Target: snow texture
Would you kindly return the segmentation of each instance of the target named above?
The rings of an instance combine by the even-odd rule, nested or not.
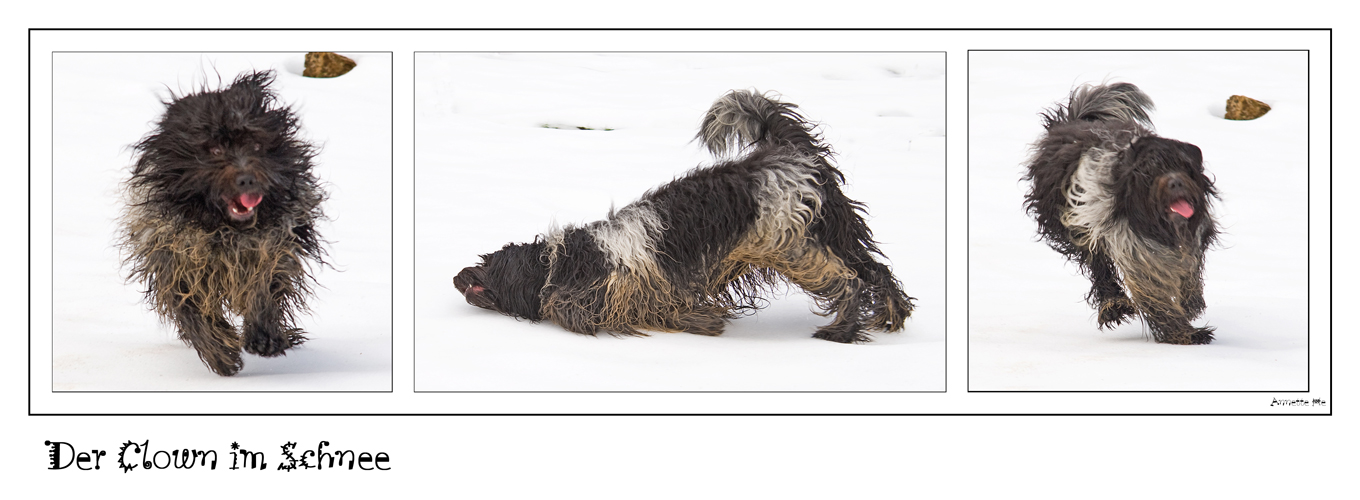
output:
[[[1260,52],[970,52],[969,57],[969,276],[969,390],[1156,390],[1275,391],[1307,389],[1308,316],[1307,269],[1308,128],[1307,53],[1302,51]],[[1074,266],[1036,239],[1036,225],[1021,206],[1028,186],[1020,180],[1029,145],[1042,133],[1039,111],[1065,99],[1072,86],[1105,81],[1135,83],[1157,104],[1152,119],[1159,135],[1199,145],[1222,198],[1214,207],[1223,232],[1220,245],[1207,253],[1205,277],[1206,312],[1193,324],[1217,326],[1216,340],[1206,347],[1155,344],[1140,321],[1101,332],[1083,298],[1091,285]],[[1255,121],[1230,121],[1222,118],[1227,98],[1236,93],[1267,102],[1273,110]],[[1312,340],[1326,342],[1325,331]]]
[[[303,53],[203,54],[173,53],[54,53],[53,58],[53,327],[52,390],[62,391],[391,391],[392,270],[391,181],[391,58],[388,53],[350,54],[359,64],[351,73],[333,80],[301,77]],[[323,207],[331,220],[318,226],[322,237],[330,242],[328,259],[335,267],[316,270],[317,295],[307,303],[313,312],[298,319],[311,340],[281,357],[267,359],[245,354],[245,368],[235,377],[220,377],[209,372],[191,349],[141,301],[141,284],[125,283],[115,242],[121,202],[120,182],[128,177],[133,159],[129,146],[149,132],[164,111],[161,99],[198,88],[205,82],[213,89],[228,83],[241,72],[276,69],[275,91],[298,111],[304,135],[320,147],[315,170],[331,195]]]
[[[415,383],[417,391],[940,391],[944,389],[945,217],[944,57],[942,53],[690,53],[509,53],[418,53],[416,57],[415,224]],[[810,338],[815,329],[829,321],[812,313],[814,303],[796,287],[757,314],[732,321],[722,337],[660,332],[646,338],[591,337],[573,334],[553,324],[520,321],[469,305],[451,284],[455,273],[509,242],[527,242],[556,224],[578,224],[595,220],[694,167],[712,162],[692,139],[705,109],[725,91],[743,88],[776,91],[821,127],[847,177],[846,194],[868,205],[869,224],[906,292],[920,300],[903,333],[877,334],[875,343],[843,345]]]

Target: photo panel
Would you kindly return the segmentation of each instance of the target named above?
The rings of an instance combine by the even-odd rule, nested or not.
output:
[[[415,53],[415,385],[417,392],[678,391],[943,391],[945,387],[944,283],[945,57],[941,52],[841,53],[622,52],[615,53]],[[734,89],[788,104],[834,153],[827,156],[845,179],[793,180],[779,190],[785,204],[811,207],[801,218],[811,236],[797,235],[799,259],[823,250],[829,224],[818,225],[823,212],[852,213],[852,204],[822,200],[820,183],[833,184],[856,203],[882,255],[858,251],[887,265],[914,307],[900,332],[873,331],[858,344],[830,342],[812,336],[835,318],[818,315],[843,303],[813,300],[801,287],[784,284],[790,268],[745,296],[714,271],[725,261],[741,272],[762,273],[785,264],[756,265],[795,250],[734,252],[742,236],[755,237],[756,220],[775,220],[773,200],[753,197],[772,172],[728,177],[688,196],[674,196],[690,171],[744,161],[754,151],[745,144],[711,155],[699,129],[711,105]],[[646,336],[620,336],[608,326],[653,313],[678,319],[733,295],[742,306],[715,321],[721,336],[637,330]],[[566,330],[571,313],[534,317],[552,297],[569,295],[561,284],[593,265],[613,270],[598,299],[580,299],[588,336]],[[510,302],[523,297],[519,317],[473,306],[467,294]],[[827,278],[843,257],[834,256],[804,271],[803,284]],[[628,290],[621,283],[655,264],[665,278]],[[587,239],[591,245],[551,247],[565,234]],[[784,162],[808,161],[808,155],[786,152]],[[694,292],[694,282],[708,283],[708,294]],[[801,194],[786,190],[796,184],[811,190]],[[551,267],[549,257],[574,264]]]
[[[1093,51],[968,51],[968,263],[968,390],[974,391],[1308,391],[1310,342],[1327,340],[1309,329],[1310,52],[1301,50]],[[1227,119],[1224,111],[1241,95],[1268,106],[1266,114],[1252,119]]]
[[[356,65],[340,77],[304,77],[306,53],[254,52],[60,52],[52,52],[52,271],[51,390],[55,392],[266,391],[392,391],[392,55],[386,52],[346,53]]]

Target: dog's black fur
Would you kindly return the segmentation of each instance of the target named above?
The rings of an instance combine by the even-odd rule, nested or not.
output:
[[[125,187],[128,202],[120,242],[130,280],[146,285],[145,300],[166,320],[176,325],[181,339],[195,348],[201,360],[215,373],[228,377],[242,369],[241,350],[268,357],[281,355],[307,338],[293,323],[314,283],[309,271],[312,264],[323,265],[324,247],[314,225],[324,217],[320,206],[326,195],[311,170],[316,149],[299,137],[298,116],[271,91],[273,71],[243,73],[226,88],[171,96],[155,130],[133,146],[138,158]],[[240,333],[228,315],[241,317]]]
[[[1206,344],[1214,340],[1212,327],[1194,327],[1189,323],[1205,310],[1202,275],[1206,250],[1216,241],[1217,225],[1211,213],[1211,199],[1218,197],[1212,180],[1205,174],[1201,150],[1196,145],[1156,136],[1147,113],[1154,107],[1149,97],[1131,83],[1116,83],[1096,86],[1084,85],[1072,90],[1067,102],[1043,112],[1045,134],[1034,145],[1024,178],[1032,183],[1024,206],[1037,219],[1040,237],[1052,248],[1078,264],[1093,286],[1086,299],[1097,310],[1100,328],[1118,325],[1132,315],[1142,315],[1157,342],[1180,344]]]
[[[720,98],[705,115],[698,140],[716,156],[745,152],[743,156],[698,169],[643,195],[639,200],[592,224],[553,230],[526,244],[510,244],[495,253],[483,255],[481,264],[461,270],[453,282],[470,304],[532,321],[550,320],[573,332],[592,335],[602,330],[615,335],[645,335],[643,331],[683,331],[704,335],[720,335],[727,320],[761,307],[765,291],[791,281],[816,298],[825,315],[835,315],[832,323],[819,329],[813,337],[844,343],[870,342],[868,331],[899,331],[912,310],[914,299],[903,293],[888,267],[873,258],[881,254],[863,218],[864,206],[841,193],[844,176],[832,163],[832,152],[793,106],[750,91],[733,91]]]

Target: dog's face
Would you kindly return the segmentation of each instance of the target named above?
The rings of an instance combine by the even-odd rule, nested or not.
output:
[[[542,256],[544,245],[541,241],[527,244],[509,244],[497,252],[483,255],[481,264],[463,269],[454,279],[454,285],[471,305],[534,321],[541,320],[541,292],[547,281],[548,267]]]
[[[298,128],[297,120],[289,108],[278,104],[268,86],[273,78],[272,72],[258,72],[241,75],[227,89],[204,91],[172,99],[156,130],[134,146],[140,155],[130,184],[147,190],[147,203],[169,214],[187,217],[209,228],[227,225],[250,228],[265,220],[268,224],[281,216],[297,191],[293,184],[309,179],[310,160],[315,155],[311,146],[295,138]]]
[[[1146,234],[1153,235],[1165,244],[1181,243],[1196,234],[1209,217],[1210,197],[1216,194],[1212,181],[1205,175],[1201,150],[1195,145],[1155,136],[1142,138],[1132,145],[1121,160],[1115,181],[1120,188],[1119,197],[1129,220]]]

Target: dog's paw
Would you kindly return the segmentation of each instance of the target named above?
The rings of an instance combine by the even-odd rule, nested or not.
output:
[[[852,344],[859,344],[872,342],[872,337],[861,332],[861,326],[853,323],[833,323],[818,330],[813,336],[815,338],[841,343]]]
[[[722,334],[725,328],[726,324],[722,311],[718,310],[706,312],[695,312],[688,314],[682,316],[678,322],[679,330],[693,334],[708,336],[718,336]]]
[[[238,353],[213,353],[209,355],[202,355],[205,353],[200,353],[203,360],[210,370],[221,376],[232,376],[238,373],[243,367],[242,361]]]
[[[1202,345],[1211,343],[1214,338],[1214,328],[1210,327],[1205,327],[1184,331],[1180,331],[1173,334],[1168,334],[1157,339],[1159,343],[1182,345]]]
[[[865,329],[873,331],[896,332],[902,330],[905,324],[905,320],[910,317],[915,307],[912,301],[915,299],[899,292],[896,296],[889,294],[881,294],[876,297],[865,321]]]
[[[1137,309],[1128,297],[1115,297],[1101,302],[1098,317],[1099,326],[1101,329],[1110,328],[1123,323],[1128,317],[1137,313]]]
[[[1205,326],[1205,327],[1196,329],[1190,336],[1190,344],[1198,345],[1209,344],[1214,340],[1214,328]]]
[[[284,355],[286,350],[301,344],[306,341],[305,332],[298,328],[289,327],[278,333],[272,333],[266,332],[261,329],[255,329],[247,333],[245,342],[243,347],[245,351],[262,357],[273,357]]]

